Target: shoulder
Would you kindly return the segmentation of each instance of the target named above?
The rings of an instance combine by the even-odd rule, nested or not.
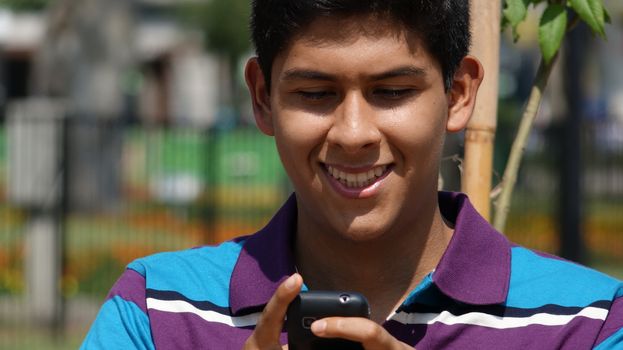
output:
[[[128,268],[134,270],[144,276],[150,274],[172,272],[176,273],[177,278],[181,272],[183,274],[189,273],[199,268],[203,269],[207,266],[214,267],[217,271],[220,268],[226,268],[235,263],[236,260],[245,241],[245,238],[240,238],[213,246],[205,246],[179,251],[159,253],[138,259],[129,264]]]
[[[216,303],[226,304],[228,296],[229,281],[245,241],[244,237],[212,246],[206,246],[174,252],[164,252],[138,259],[128,265],[124,276],[130,275],[144,280],[143,284],[147,294],[164,292],[178,294],[194,300],[211,300]]]
[[[511,249],[511,274],[508,299],[509,306],[530,307],[536,307],[544,305],[557,305],[571,307],[584,307],[594,304],[610,304],[623,295],[623,283],[612,277],[592,269],[563,259],[555,256],[535,251],[520,246],[516,246]]]

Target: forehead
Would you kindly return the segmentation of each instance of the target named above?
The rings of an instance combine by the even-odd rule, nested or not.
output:
[[[314,20],[306,26],[301,29],[291,40],[289,48],[298,43],[319,47],[326,47],[336,45],[346,45],[351,44],[363,38],[370,40],[377,38],[392,38],[398,42],[405,44],[412,53],[414,53],[423,49],[423,42],[416,31],[408,28],[390,17],[376,14],[364,14],[359,15],[320,17]]]
[[[351,77],[379,76],[388,71],[409,67],[426,73],[430,76],[441,76],[440,65],[430,54],[417,33],[392,20],[374,15],[359,15],[346,17],[324,17],[316,19],[294,36],[287,48],[278,55],[273,63],[272,80],[278,83],[288,71],[297,70],[318,71],[336,76]]]

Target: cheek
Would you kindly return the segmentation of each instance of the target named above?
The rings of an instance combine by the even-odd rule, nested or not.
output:
[[[317,145],[322,142],[326,133],[326,129],[322,123],[318,121],[321,117],[308,116],[302,115],[288,115],[288,116],[277,121],[275,135],[277,142],[282,142],[285,147],[290,148],[294,151],[295,147],[299,151],[308,150],[313,148]]]
[[[316,159],[317,154],[323,143],[327,128],[322,117],[301,113],[285,113],[275,117],[275,140],[279,154],[286,170],[291,176],[303,169],[307,169],[309,163]]]
[[[326,131],[328,118],[307,112],[285,101],[282,94],[277,94],[275,99],[272,104],[272,110],[277,112],[273,117],[273,124],[275,128],[275,134],[276,142],[284,145],[284,151],[288,151],[289,148],[296,148],[300,151],[304,149],[312,147],[321,141]]]
[[[431,103],[428,105],[394,110],[386,119],[385,128],[386,134],[394,140],[395,145],[408,153],[416,153],[420,156],[433,155],[442,147],[445,134],[445,130],[447,115],[447,105],[440,103]]]

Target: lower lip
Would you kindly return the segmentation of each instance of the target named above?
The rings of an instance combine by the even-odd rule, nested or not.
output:
[[[354,199],[360,199],[372,197],[378,193],[382,184],[389,173],[391,168],[388,167],[384,174],[376,179],[373,183],[365,187],[359,188],[354,188],[348,187],[340,182],[328,173],[325,167],[325,174],[334,190],[341,195],[347,198]]]

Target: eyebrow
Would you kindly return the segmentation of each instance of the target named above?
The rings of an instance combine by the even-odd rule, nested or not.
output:
[[[333,81],[337,80],[336,77],[330,74],[312,70],[298,69],[291,69],[284,72],[282,80],[288,81],[301,79],[304,80],[314,80]]]
[[[284,72],[282,80],[286,81],[299,80],[299,79],[306,80],[335,81],[338,79],[333,75],[314,70],[300,69],[292,69]],[[426,71],[425,69],[413,66],[404,66],[384,72],[376,74],[370,76],[371,80],[375,81],[406,76],[411,76],[422,77],[426,75]]]
[[[413,66],[404,66],[384,72],[377,74],[371,75],[371,80],[381,80],[399,77],[408,76],[422,77],[426,76],[426,71],[425,69]]]

